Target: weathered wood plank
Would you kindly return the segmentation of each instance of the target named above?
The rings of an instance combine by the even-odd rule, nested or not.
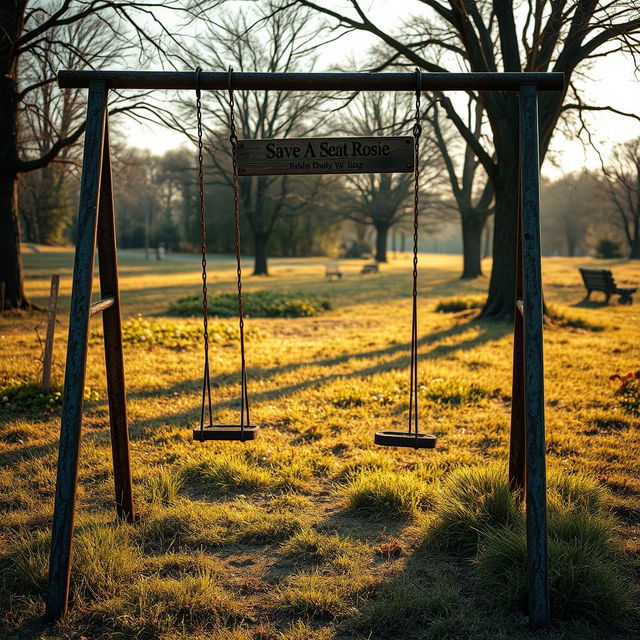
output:
[[[115,211],[113,198],[112,173],[109,144],[109,128],[107,115],[102,166],[102,181],[99,206],[97,241],[99,257],[99,267],[101,294],[104,298],[111,298],[113,303],[102,315],[103,323],[104,343],[114,477],[117,516],[131,522],[136,519],[134,508],[126,402],[125,382],[120,305],[115,228]]]
[[[550,621],[547,524],[546,485],[543,332],[543,309],[540,248],[540,215],[538,108],[538,93],[535,85],[523,85],[520,95],[520,136],[521,192],[523,230],[523,292],[525,314],[523,314],[526,439],[526,510],[529,596],[529,620],[533,629],[548,629]]]
[[[315,91],[416,91],[416,72],[314,72],[288,73],[242,72],[233,74],[233,86],[235,90]],[[489,90],[508,91],[518,91],[523,83],[536,84],[539,90],[562,90],[565,82],[563,73],[509,72],[437,73],[423,72],[421,82],[422,92],[438,90],[449,91]],[[87,70],[83,71],[63,70],[58,73],[58,85],[63,88],[88,88],[91,82],[103,82],[109,89],[157,89],[196,90],[195,72],[157,71]],[[225,91],[228,87],[228,72],[205,72],[200,73],[200,87],[204,90],[216,89]]]
[[[97,212],[100,189],[102,154],[106,107],[106,90],[103,84],[92,84],[89,90],[82,175],[70,315],[56,486],[48,580],[47,600],[45,617],[53,621],[62,618],[67,611],[68,603],[80,440],[87,352],[94,256],[97,224]]]
[[[310,174],[398,173],[414,172],[414,157],[413,136],[398,137],[301,138],[253,140],[240,140],[238,144],[238,175],[243,176]]]

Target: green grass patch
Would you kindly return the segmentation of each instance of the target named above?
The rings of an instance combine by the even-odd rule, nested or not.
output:
[[[429,529],[429,538],[440,546],[460,555],[470,557],[476,554],[481,535],[496,527],[506,528],[522,526],[523,521],[523,511],[509,488],[505,469],[497,464],[486,467],[461,468],[448,475],[439,494],[434,513],[434,520]]]
[[[459,618],[464,610],[461,591],[451,576],[434,574],[426,576],[414,571],[408,571],[395,576],[379,588],[372,599],[365,602],[352,622],[353,627],[361,632],[372,634],[372,638],[380,634],[390,634],[389,637],[413,637],[417,630],[420,638],[459,638]],[[448,631],[454,631],[456,635],[450,635],[444,631],[448,625]]]
[[[435,310],[436,312],[447,313],[452,313],[464,311],[472,309],[479,309],[483,307],[486,301],[486,298],[478,296],[469,296],[465,297],[457,296],[440,300],[436,305]]]
[[[371,575],[365,572],[358,572],[335,575],[327,575],[319,572],[295,574],[288,579],[286,585],[278,594],[276,609],[283,613],[310,618],[323,618],[336,619],[355,613],[355,599],[374,586],[375,580]]]
[[[0,407],[7,410],[42,412],[43,413],[57,411],[62,405],[63,393],[60,385],[53,383],[48,392],[43,392],[40,382],[36,382],[25,377],[13,377],[0,384]],[[85,385],[83,397],[85,402],[93,402],[100,399],[99,392]]]
[[[282,547],[283,553],[288,556],[312,562],[328,563],[340,569],[362,559],[367,552],[366,544],[356,542],[346,537],[335,534],[329,534],[321,533],[313,529],[305,529],[292,536]]]
[[[186,322],[177,322],[165,320],[144,318],[139,314],[123,322],[122,331],[123,342],[127,344],[144,345],[151,347],[163,347],[178,351],[199,346],[203,339],[203,326]],[[222,322],[211,322],[208,327],[209,343],[223,345],[239,341],[239,327]],[[102,329],[97,329],[90,335],[93,341],[102,340]],[[247,329],[244,336],[250,339],[255,338],[257,333],[255,329]],[[194,313],[188,315],[201,315],[202,310],[200,307],[200,314]]]
[[[260,290],[253,292],[246,292],[243,296],[244,313],[248,317],[312,317],[332,309],[332,304],[328,298],[293,292],[269,290]],[[236,317],[238,313],[237,295],[233,293],[220,293],[209,297],[208,302],[209,315],[219,317]],[[185,317],[202,315],[202,298],[196,295],[180,298],[169,306],[168,314]]]
[[[177,630],[188,632],[199,631],[212,631],[241,619],[242,615],[242,607],[239,601],[219,584],[214,576],[206,572],[193,576],[185,576],[180,579],[153,577],[140,580],[121,598],[114,600],[108,600],[93,609],[92,613],[94,618],[130,635],[128,637],[144,637],[155,638]]]
[[[187,550],[212,549],[225,545],[241,543],[254,544],[276,542],[282,542],[303,529],[303,517],[287,511],[268,511],[244,501],[239,500],[231,503],[217,504],[186,502],[172,508],[154,508],[147,512],[136,530],[136,541],[146,553],[183,552]]]
[[[242,453],[228,450],[207,455],[199,459],[186,460],[181,467],[181,473],[186,484],[217,493],[225,493],[233,490],[246,492],[266,489],[272,487],[276,481],[273,474],[251,463]]]
[[[353,511],[376,516],[396,518],[404,518],[414,516],[431,505],[435,496],[435,489],[418,474],[408,471],[400,472],[378,471],[372,471],[361,473],[351,478],[343,488],[342,492],[347,502],[348,508]]]
[[[434,378],[425,385],[421,385],[420,390],[420,394],[427,400],[434,403],[455,406],[475,404],[491,396],[491,392],[480,384],[474,382],[470,383],[463,380],[455,380],[439,378]]]
[[[155,473],[149,477],[146,478],[144,487],[146,500],[154,505],[165,506],[175,505],[179,500],[179,493],[184,484],[184,478],[173,470],[166,468],[162,468],[159,473]]]

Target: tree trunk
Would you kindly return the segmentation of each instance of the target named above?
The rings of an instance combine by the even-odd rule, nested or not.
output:
[[[461,219],[463,243],[463,271],[461,279],[471,279],[476,278],[482,275],[481,260],[481,255],[482,233],[485,221],[484,217],[472,211],[462,213]]]
[[[386,224],[375,224],[376,232],[376,251],[375,258],[376,262],[385,263],[387,262],[387,241],[389,226]]]
[[[17,162],[17,97],[14,79],[12,73],[5,73],[0,78],[0,140],[0,282],[5,282],[5,308],[31,308],[24,291],[20,248],[20,231],[18,209],[17,175],[15,169]]]
[[[20,248],[19,223],[17,209],[17,180],[16,176],[0,169],[0,282],[5,282],[5,309],[18,308],[27,309],[31,306],[26,297],[24,290],[22,271],[22,262]]]
[[[254,270],[253,275],[268,275],[267,256],[267,248],[268,236],[265,234],[255,234],[254,237],[255,254],[254,263]]]
[[[636,236],[632,244],[629,259],[640,260],[640,237]]]
[[[513,315],[515,290],[515,265],[517,215],[519,203],[518,182],[518,162],[517,129],[511,133],[516,143],[510,146],[511,154],[511,162],[500,162],[496,168],[495,179],[495,208],[493,264],[487,301],[481,315],[486,318],[503,319],[511,319]]]

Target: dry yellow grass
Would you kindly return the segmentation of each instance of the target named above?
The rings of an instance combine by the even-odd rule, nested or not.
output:
[[[439,435],[435,451],[381,450],[372,445],[375,430],[404,427],[406,418],[410,325],[410,257],[395,257],[377,276],[360,277],[360,262],[342,261],[343,281],[325,282],[323,259],[272,260],[271,278],[246,278],[246,290],[285,289],[330,297],[335,309],[315,318],[246,320],[256,333],[249,343],[249,381],[254,421],[264,426],[259,440],[246,446],[192,443],[189,433],[198,416],[202,355],[196,342],[174,349],[141,343],[124,346],[135,490],[143,522],[135,528],[114,524],[108,419],[102,346],[97,336],[90,346],[77,521],[85,555],[96,558],[87,545],[93,536],[102,549],[110,537],[120,540],[119,561],[92,565],[91,582],[81,573],[71,614],[62,626],[45,631],[39,624],[54,483],[59,416],[56,410],[23,409],[0,402],[1,611],[7,638],[120,637],[197,637],[234,639],[404,637],[528,638],[524,617],[477,589],[471,563],[430,541],[440,487],[452,470],[507,461],[512,339],[509,325],[474,321],[472,314],[435,314],[436,303],[444,298],[483,294],[488,279],[459,282],[460,257],[428,255],[421,257],[419,331],[422,428]],[[640,264],[549,257],[542,262],[546,300],[565,320],[545,332],[548,463],[555,474],[587,473],[601,485],[622,544],[619,579],[632,602],[637,599],[640,504],[640,419],[621,406],[608,375],[640,369],[640,299],[632,307],[579,304],[584,294],[577,266],[595,264],[612,268],[618,282],[640,284]],[[124,319],[138,314],[161,322],[171,299],[197,292],[200,280],[197,256],[173,256],[165,262],[146,262],[140,252],[123,252],[120,260]],[[0,316],[0,386],[37,379],[40,352],[35,329],[44,335],[44,313]],[[54,378],[62,382],[72,262],[70,251],[25,254],[28,293],[44,305],[52,272],[61,273],[61,310],[57,327]],[[239,354],[233,340],[212,346],[215,412],[221,422],[233,421],[237,414]],[[335,540],[337,557],[293,554],[287,540],[303,535],[316,544],[312,531]],[[210,260],[210,290],[234,291],[234,263],[225,257]],[[578,619],[556,626],[557,638],[604,638],[596,623]],[[606,637],[636,638],[631,614],[616,627],[610,620]],[[410,506],[396,514],[375,513],[376,504]],[[198,325],[199,319],[171,319],[181,325]],[[407,601],[422,611],[419,616],[407,614]],[[423,496],[405,495],[423,482]],[[387,484],[393,491],[392,500],[379,494]],[[352,559],[344,549],[359,549]]]

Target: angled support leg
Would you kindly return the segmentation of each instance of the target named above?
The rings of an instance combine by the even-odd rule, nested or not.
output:
[[[102,170],[98,220],[97,244],[98,248],[101,295],[102,300],[111,296],[114,301],[113,305],[102,312],[106,369],[116,504],[117,516],[132,523],[137,518],[134,509],[127,417],[119,291],[112,177],[109,143],[108,115],[106,119],[102,161]]]
[[[67,611],[69,590],[80,439],[86,369],[88,329],[89,325],[98,204],[100,195],[102,160],[105,129],[106,102],[107,92],[103,83],[93,83],[89,89],[77,237],[74,267],[60,437],[54,512],[49,565],[46,618],[52,620],[60,619]]]
[[[523,234],[522,271],[524,303],[523,323],[526,445],[526,512],[529,600],[529,620],[533,629],[548,629],[550,620],[546,488],[545,431],[543,337],[543,307],[540,248],[540,221],[538,99],[536,85],[524,84],[520,92],[520,163]]]

